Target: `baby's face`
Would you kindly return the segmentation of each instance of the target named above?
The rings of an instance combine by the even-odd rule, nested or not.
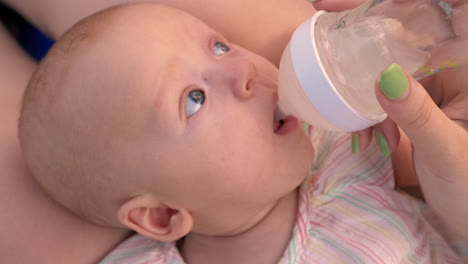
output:
[[[215,234],[227,234],[237,232],[257,215],[269,209],[278,199],[295,189],[305,177],[313,157],[313,150],[296,119],[289,118],[278,131],[274,121],[277,102],[277,70],[270,62],[230,42],[201,22],[183,13],[160,14],[147,8],[132,16],[123,16],[119,25],[105,32],[100,40],[82,56],[81,70],[96,69],[96,80],[109,88],[108,93],[122,126],[114,128],[120,145],[120,150],[114,152],[122,166],[133,166],[136,174],[145,176],[142,192],[154,192],[159,198],[175,208],[184,208],[192,212],[194,219],[194,231]],[[139,179],[129,176],[129,181]]]

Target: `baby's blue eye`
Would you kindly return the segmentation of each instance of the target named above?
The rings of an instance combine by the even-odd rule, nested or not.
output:
[[[230,49],[227,45],[221,42],[215,42],[214,47],[214,52],[216,56],[221,56],[227,53]]]
[[[205,95],[203,91],[199,90],[192,90],[188,93],[188,97],[186,101],[185,109],[186,117],[189,117],[195,114],[201,107],[204,104],[205,100]]]

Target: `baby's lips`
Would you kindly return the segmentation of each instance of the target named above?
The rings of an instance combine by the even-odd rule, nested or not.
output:
[[[290,133],[296,130],[298,126],[298,121],[296,117],[289,115],[291,116],[288,116],[284,119],[282,119],[282,124],[275,132],[276,134],[281,135],[285,135]]]
[[[298,120],[294,117],[290,115],[288,115],[281,110],[278,105],[276,105],[274,113],[273,127],[274,133],[281,135],[287,134],[293,131],[297,128],[298,122]]]

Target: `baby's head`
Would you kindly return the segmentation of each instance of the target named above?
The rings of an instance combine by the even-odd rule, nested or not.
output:
[[[179,10],[154,4],[139,4],[115,7],[87,18],[73,27],[56,43],[32,78],[24,98],[20,124],[20,141],[28,164],[34,177],[53,199],[78,215],[99,224],[128,228],[162,241],[173,241],[191,232],[213,235],[226,235],[239,233],[251,227],[282,197],[294,190],[306,176],[313,154],[312,147],[298,125],[291,118],[279,129],[274,114],[277,101],[276,68],[266,60],[231,43],[197,19]]]

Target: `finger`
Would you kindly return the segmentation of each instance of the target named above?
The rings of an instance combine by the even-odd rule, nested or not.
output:
[[[337,12],[354,8],[367,1],[363,0],[308,0],[312,2],[313,2],[314,6],[316,10],[323,10]]]
[[[381,152],[385,156],[389,155],[396,150],[399,144],[400,139],[400,135],[398,127],[394,121],[387,117],[384,121],[374,126],[374,132],[376,140]]]
[[[464,40],[468,39],[468,0],[454,0],[450,1],[444,1],[447,2],[453,3],[452,15],[452,19],[453,28],[455,33],[459,39]]]
[[[468,88],[464,89],[454,98],[445,106],[442,108],[444,113],[452,120],[457,124],[461,126],[464,129],[468,131],[468,109],[467,105],[468,101]]]
[[[387,118],[382,122],[372,127],[352,133],[352,141],[351,148],[353,153],[357,153],[366,150],[372,140],[374,134],[381,151],[384,156],[388,156],[397,149],[400,139],[400,135],[398,127],[391,119]]]
[[[392,64],[387,70],[383,72],[379,80],[376,84],[376,95],[379,102],[390,118],[396,122],[408,136],[416,148],[423,153],[433,153],[438,150],[442,153],[446,152],[448,146],[455,146],[453,143],[457,136],[464,137],[464,135],[460,135],[462,130],[443,113],[435,104],[422,86],[408,74],[397,64]]]
[[[419,186],[419,181],[417,177],[414,164],[413,153],[413,149],[410,141],[404,132],[400,130],[400,141],[398,146],[396,150],[392,154],[392,161],[395,179],[395,183],[396,187]]]
[[[372,139],[372,128],[368,128],[357,132],[353,132],[352,135],[352,141],[351,148],[353,153],[358,153],[364,151],[369,145]]]

